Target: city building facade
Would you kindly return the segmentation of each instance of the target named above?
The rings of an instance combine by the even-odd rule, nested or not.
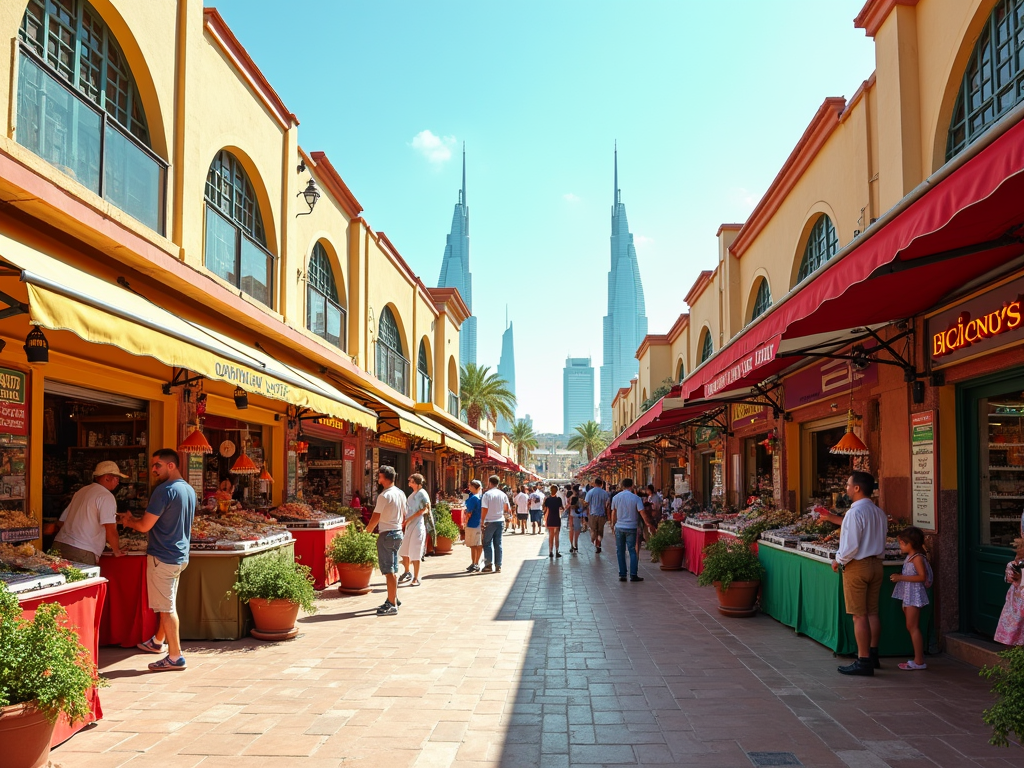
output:
[[[516,390],[516,379],[513,326],[511,322],[507,322],[507,327],[502,336],[501,353],[496,371],[498,376],[505,381],[510,392],[515,396]],[[500,415],[497,422],[497,428],[498,432],[511,433],[512,423]]]
[[[563,372],[563,434],[569,436],[573,434],[576,427],[593,419],[595,386],[594,371],[590,358],[567,357]]]

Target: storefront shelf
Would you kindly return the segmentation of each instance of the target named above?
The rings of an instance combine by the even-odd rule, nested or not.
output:
[[[1024,500],[1024,495],[998,495],[992,494],[989,499],[998,500]]]
[[[1016,447],[1024,447],[1024,443],[989,443],[989,448],[990,450],[994,449],[998,450],[1003,448]]]
[[[992,466],[987,468],[991,471],[1023,472],[1024,472],[1024,467]]]
[[[69,449],[74,451],[85,450],[101,451],[122,450],[144,450],[148,447],[144,445],[99,445],[95,446],[74,446]]]
[[[990,517],[989,520],[991,522],[1011,522],[1015,523],[1020,521],[1020,517],[1018,515],[1013,517]]]

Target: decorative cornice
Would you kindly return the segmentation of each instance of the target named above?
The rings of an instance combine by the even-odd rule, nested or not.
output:
[[[729,250],[736,257],[741,257],[772,218],[839,124],[841,115],[845,109],[846,101],[843,97],[829,97],[823,102],[770,186],[738,233]]]
[[[864,29],[867,36],[874,38],[878,31],[893,9],[898,5],[914,7],[920,0],[868,0],[854,19],[854,27]]]
[[[667,334],[670,343],[674,343],[689,325],[689,313],[682,313],[673,324],[670,328]]]
[[[317,170],[315,174],[320,181],[322,186],[329,191],[351,220],[357,218],[363,210],[362,206],[340,176],[324,152],[316,150],[308,155],[299,147],[299,152],[306,164]]]
[[[282,129],[286,131],[300,123],[297,118],[288,108],[230,29],[216,8],[204,8],[204,22],[206,30],[278,122]]]
[[[684,298],[685,303],[692,308],[694,302],[700,296],[710,283],[714,273],[709,270],[703,270],[699,275],[697,279],[689,291]]]
[[[652,346],[664,346],[671,343],[667,334],[647,334],[641,342],[635,354],[636,359],[640,360],[648,352]]]
[[[434,303],[439,312],[444,312],[459,326],[472,315],[457,288],[449,287],[440,287],[434,288],[426,287],[426,293]]]
[[[716,233],[716,237],[720,237],[723,231],[737,231],[741,229],[743,225],[742,223],[722,223],[719,227]]]

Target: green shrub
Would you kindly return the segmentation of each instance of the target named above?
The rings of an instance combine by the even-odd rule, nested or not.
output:
[[[742,540],[735,539],[730,541],[722,540],[708,546],[703,550],[704,554],[703,570],[697,579],[700,586],[708,586],[720,581],[723,590],[727,590],[733,581],[757,581],[763,579],[764,569],[758,558]]]
[[[290,552],[277,552],[260,556],[244,558],[236,572],[237,579],[232,588],[241,601],[247,603],[254,598],[270,600],[283,599],[298,603],[306,613],[313,614],[316,610],[313,600],[315,596],[314,583],[310,568],[295,562]]]
[[[1014,732],[1018,739],[1024,738],[1024,646],[1016,646],[998,654],[1006,661],[1005,665],[984,666],[979,674],[995,683],[991,691],[999,697],[994,705],[983,712],[983,721],[992,728],[992,736],[989,741],[991,745],[1009,747],[1007,735]]]
[[[436,521],[435,531],[436,536],[450,539],[454,541],[458,541],[460,536],[459,528],[453,521],[449,513],[448,517]]]
[[[674,545],[682,544],[681,523],[676,521],[668,520],[662,522],[654,533],[647,542],[647,549],[651,553],[653,558],[659,558],[665,550]]]
[[[360,530],[350,525],[346,529],[344,534],[333,539],[326,551],[327,558],[335,564],[344,563],[377,567],[378,563],[377,550],[377,535]]]
[[[97,669],[74,629],[68,625],[66,612],[60,604],[46,603],[40,605],[31,621],[23,620],[21,608],[16,597],[0,586],[0,706],[34,702],[51,723],[63,714],[71,723],[84,721],[91,711],[88,693],[93,687],[106,685],[106,681],[98,676]]]

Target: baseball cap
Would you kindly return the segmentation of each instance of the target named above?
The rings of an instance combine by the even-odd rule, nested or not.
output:
[[[107,461],[99,462],[93,473],[93,477],[97,477],[108,474],[117,476],[123,479],[127,479],[129,477],[121,472],[119,466],[113,461]]]

